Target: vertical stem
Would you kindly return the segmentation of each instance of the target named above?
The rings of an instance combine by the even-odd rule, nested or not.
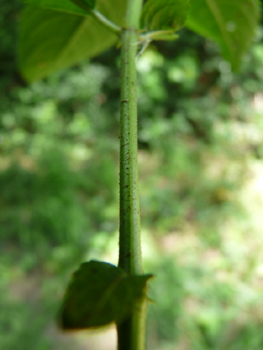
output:
[[[137,152],[137,107],[136,84],[136,65],[137,43],[137,31],[139,27],[139,21],[143,0],[129,0],[127,5],[126,28],[122,30],[121,40],[122,44],[121,57],[121,95],[120,142],[120,227],[119,250],[119,267],[123,268],[127,273],[138,275],[143,273],[141,257],[140,226],[139,198],[138,193],[138,175]],[[118,350],[145,350],[145,329],[147,306],[147,297],[138,301],[132,313],[126,321],[117,325],[118,339]]]
[[[138,184],[137,145],[137,106],[136,83],[136,66],[137,44],[137,31],[139,27],[139,21],[143,0],[128,0],[126,18],[126,29],[122,29],[121,41],[122,45],[121,56],[121,95],[120,142],[120,215],[119,266],[131,274],[142,274],[140,234],[140,216],[139,207]]]
[[[130,29],[126,29],[122,31],[121,74],[121,109],[120,132],[120,213],[119,266],[131,274],[142,274],[140,234],[140,216],[139,209],[138,186],[137,144],[137,108],[136,85],[136,70],[135,61],[137,50],[137,36],[135,30]]]

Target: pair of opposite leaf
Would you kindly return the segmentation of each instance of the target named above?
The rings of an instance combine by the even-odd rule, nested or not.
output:
[[[18,50],[19,56],[19,66],[24,77],[29,81],[37,80],[50,74],[55,71],[73,64],[87,57],[93,57],[116,43],[117,36],[100,23],[97,17],[101,14],[119,28],[125,27],[125,16],[127,4],[127,0],[110,0],[106,1],[82,0],[22,0],[27,6],[22,13],[20,29],[20,37]],[[181,28],[185,22],[189,6],[189,0],[148,0],[143,8],[140,22],[141,28],[139,42],[149,40],[173,40],[177,38],[174,32]]]
[[[58,70],[72,65],[88,57],[93,57],[104,51],[116,43],[117,37],[94,18],[93,13],[101,13],[119,28],[125,26],[124,22],[127,4],[127,0],[21,0],[27,5],[22,13],[20,24],[20,37],[18,47],[18,61],[23,76],[29,81],[40,79]],[[239,67],[242,57],[252,42],[260,16],[260,0],[147,0],[143,8],[140,22],[141,30],[139,41],[148,40],[173,40],[177,37],[174,33],[184,25],[202,36],[212,39],[218,43],[225,59],[229,60],[236,71]]]

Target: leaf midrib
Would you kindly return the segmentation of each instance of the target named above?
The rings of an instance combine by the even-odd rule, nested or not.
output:
[[[94,307],[93,314],[91,311],[90,318],[91,320],[96,314],[99,316],[101,312],[102,314],[103,308],[110,298],[110,297],[114,292],[123,280],[127,277],[126,274],[121,274],[113,280],[104,291],[97,303],[95,309]]]

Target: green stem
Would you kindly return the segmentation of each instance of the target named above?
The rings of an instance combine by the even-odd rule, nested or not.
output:
[[[119,251],[119,267],[123,268],[127,273],[132,274],[139,275],[143,273],[141,257],[139,197],[138,192],[138,175],[137,152],[137,107],[136,84],[136,61],[138,38],[139,21],[143,0],[129,0],[127,5],[126,28],[122,30],[121,39],[122,46],[121,55],[121,94],[120,143],[120,228]],[[124,323],[117,325],[118,339],[118,350],[145,350],[145,328],[147,308],[147,297],[140,299],[129,318]]]
[[[131,274],[142,274],[141,259],[140,234],[140,216],[139,209],[138,186],[137,144],[137,108],[136,85],[136,71],[135,60],[137,52],[137,35],[135,30],[124,29],[121,38],[122,43],[121,62],[121,108],[120,131],[120,229],[119,252],[119,266]]]
[[[130,274],[139,274],[143,273],[141,261],[140,222],[140,217],[138,187],[137,137],[137,99],[136,76],[137,34],[139,27],[139,21],[143,0],[129,0],[127,5],[126,24],[127,28],[122,30],[121,41],[122,45],[121,54],[121,106],[120,129],[120,229],[119,252],[119,266]]]

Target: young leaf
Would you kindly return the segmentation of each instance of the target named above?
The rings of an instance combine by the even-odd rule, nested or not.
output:
[[[260,15],[260,4],[258,0],[190,0],[190,11],[186,25],[194,31],[206,37],[216,41],[220,46],[224,57],[231,62],[233,69],[236,70],[239,68],[241,62],[242,56],[246,51],[252,42],[259,19]]]
[[[184,24],[186,20],[189,9],[189,0],[148,0],[144,6],[142,12],[141,18],[140,20],[141,28],[145,29],[148,31],[171,30],[176,31],[180,29]]]
[[[160,33],[152,36],[152,40],[161,41],[173,41],[179,38],[179,36],[178,35],[174,33],[170,33],[169,35],[169,33],[165,34],[166,33],[162,34]]]
[[[179,36],[172,31],[170,30],[162,30],[160,31],[156,31],[147,33],[140,36],[138,37],[143,41],[147,40],[151,41],[153,40],[166,41],[173,41],[177,39],[178,39]]]
[[[117,41],[117,37],[99,23],[91,16],[86,17],[58,11],[53,11],[39,7],[31,6],[27,6],[22,13],[20,27],[20,35],[18,45],[18,62],[21,71],[26,80],[31,81],[43,78],[57,70],[67,67],[76,63],[87,57],[92,57],[107,49]],[[120,0],[111,0],[107,2],[99,0],[97,5],[97,9],[116,24],[121,25],[124,17],[126,6],[126,1]]]
[[[108,324],[112,322],[118,323],[123,321],[132,310],[140,298],[145,297],[147,281],[152,277],[151,275],[131,276],[121,269],[113,265],[107,263],[95,261],[91,261],[81,265],[79,269],[75,272],[66,292],[63,303],[60,319],[61,327],[66,330],[74,330],[95,327],[100,327]]]

